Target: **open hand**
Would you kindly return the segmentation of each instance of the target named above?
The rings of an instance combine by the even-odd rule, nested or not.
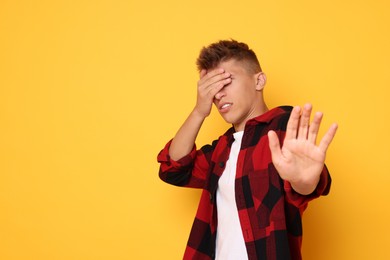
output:
[[[269,141],[269,145],[271,152],[273,163],[279,173],[280,177],[285,180],[290,182],[295,191],[302,194],[309,194],[314,191],[318,183],[324,164],[327,150],[336,133],[337,128],[337,124],[333,124],[326,133],[317,146],[316,142],[323,114],[317,111],[310,125],[310,117],[312,110],[311,104],[306,104],[303,108],[302,114],[299,105],[292,110],[287,126],[285,137],[282,148],[277,135],[273,130],[268,133]]]

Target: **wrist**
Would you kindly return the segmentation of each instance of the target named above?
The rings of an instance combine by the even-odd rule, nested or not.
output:
[[[192,111],[191,114],[192,116],[201,120],[204,120],[209,114],[208,112],[207,114],[203,112],[195,107]]]
[[[301,194],[302,195],[308,195],[312,193],[316,188],[319,182],[319,176],[316,178],[304,178],[292,180],[289,181],[291,185],[291,186],[296,192]]]

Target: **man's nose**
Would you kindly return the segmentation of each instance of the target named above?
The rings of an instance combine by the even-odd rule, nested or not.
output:
[[[220,99],[226,95],[224,91],[223,90],[223,89],[219,91],[214,97],[215,99],[220,100],[222,100]]]

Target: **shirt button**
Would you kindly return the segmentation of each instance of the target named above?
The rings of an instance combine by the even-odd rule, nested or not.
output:
[[[225,163],[223,162],[219,162],[219,165],[222,169],[224,167]]]

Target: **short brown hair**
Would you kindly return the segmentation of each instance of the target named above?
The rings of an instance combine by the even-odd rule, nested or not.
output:
[[[261,67],[256,55],[254,51],[249,48],[247,44],[232,39],[230,40],[221,40],[206,47],[203,47],[196,62],[197,67],[199,71],[203,70],[210,70],[215,68],[222,62],[227,61],[232,59],[245,62],[246,66],[249,71],[254,73],[261,72]]]

